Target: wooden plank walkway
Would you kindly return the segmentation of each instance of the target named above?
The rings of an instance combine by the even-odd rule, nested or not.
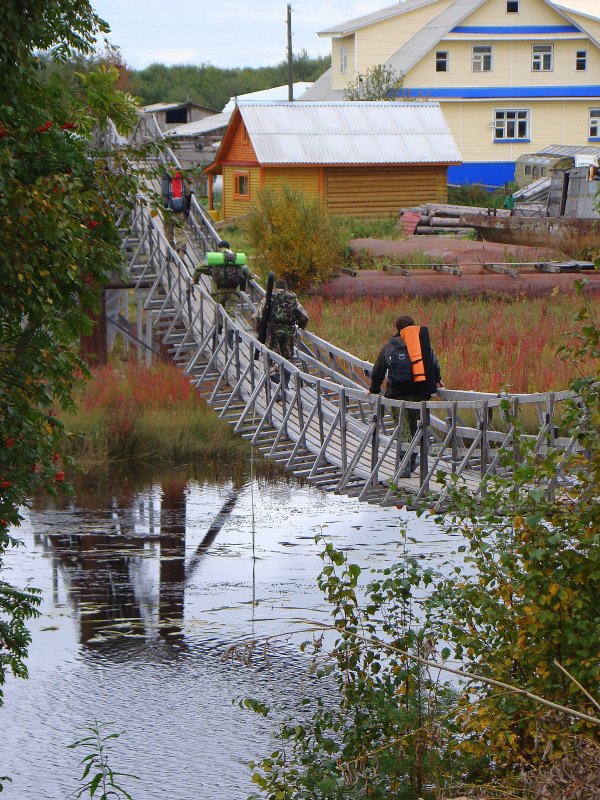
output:
[[[453,475],[475,493],[483,491],[483,479],[502,469],[502,452],[514,449],[514,429],[503,408],[506,398],[490,394],[442,390],[438,401],[412,403],[371,396],[366,392],[372,365],[306,331],[300,332],[298,352],[292,364],[256,341],[249,319],[264,290],[252,281],[232,317],[211,299],[207,280],[194,287],[191,280],[192,259],[181,259],[165,239],[160,216],[153,217],[145,200],[139,197],[132,212],[119,223],[126,232],[122,247],[130,281],[146,291],[145,309],[173,360],[190,378],[215,412],[262,453],[296,475],[327,491],[346,494],[373,504],[413,506],[425,499],[431,508],[444,509],[449,498],[440,476]],[[540,454],[551,448],[572,448],[574,443],[556,437],[556,419],[569,392],[510,396],[511,411],[516,419],[527,414],[531,446]],[[215,246],[220,237],[207,214],[193,198],[187,233],[196,259]],[[418,428],[412,437],[405,420],[409,410],[418,416]],[[161,156],[166,164],[177,164],[174,154],[167,148]],[[408,467],[417,456],[419,464],[412,473]],[[138,129],[134,136],[149,136]]]

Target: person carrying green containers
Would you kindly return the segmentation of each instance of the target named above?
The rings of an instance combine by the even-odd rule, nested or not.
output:
[[[244,253],[234,253],[230,248],[229,242],[222,240],[217,245],[219,249],[217,252],[207,252],[205,258],[205,264],[199,265],[195,270],[193,277],[193,283],[198,284],[201,275],[206,274],[211,275],[211,295],[215,301],[223,306],[228,313],[232,311],[240,301],[240,290],[244,288],[247,280],[253,277],[252,272],[246,264],[246,257]]]

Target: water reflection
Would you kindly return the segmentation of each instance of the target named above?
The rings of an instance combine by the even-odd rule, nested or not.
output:
[[[143,778],[131,789],[136,800],[197,800],[237,800],[251,793],[247,762],[271,751],[273,723],[242,711],[231,702],[242,696],[256,697],[282,711],[296,703],[304,692],[321,691],[306,679],[306,665],[296,646],[303,634],[273,641],[269,668],[259,662],[249,670],[221,660],[229,644],[253,636],[269,636],[293,627],[294,620],[328,619],[328,610],[314,582],[322,564],[314,535],[321,532],[364,567],[383,566],[398,557],[399,517],[408,522],[413,552],[437,562],[456,547],[430,523],[395,509],[372,508],[348,498],[329,496],[286,479],[249,481],[249,475],[219,476],[204,471],[173,471],[161,476],[122,477],[117,483],[80,487],[74,499],[37,501],[20,535],[26,546],[8,556],[9,580],[22,585],[28,580],[43,590],[42,618],[33,624],[29,680],[8,682],[5,708],[0,711],[5,734],[0,752],[0,773],[13,775],[4,795],[8,800],[63,798],[74,788],[77,755],[65,749],[89,719],[112,720],[127,731],[127,746],[121,751],[118,766]]]

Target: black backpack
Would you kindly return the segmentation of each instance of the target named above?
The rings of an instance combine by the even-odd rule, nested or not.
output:
[[[414,383],[412,366],[407,347],[403,342],[390,341],[391,348],[387,357],[387,376],[388,382],[394,387],[404,387],[408,388],[412,387]]]

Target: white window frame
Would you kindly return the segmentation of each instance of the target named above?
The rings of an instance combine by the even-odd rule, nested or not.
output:
[[[507,13],[519,13],[520,11],[520,4],[519,0],[507,0],[506,14]],[[509,8],[510,5],[516,5],[516,8]]]
[[[449,51],[436,51],[435,56],[435,64],[436,72],[445,73],[449,72]],[[445,67],[444,69],[438,69],[438,64],[442,64],[440,63],[444,63]]]
[[[493,47],[489,45],[473,45],[472,50],[472,72],[493,72]]]
[[[534,72],[549,72],[554,70],[554,45],[549,43],[547,44],[532,44],[532,53],[531,70]]]
[[[346,73],[348,64],[347,55],[347,46],[343,45],[340,48],[340,73]]]
[[[589,108],[589,114],[588,139],[600,139],[600,106],[595,108]]]
[[[531,140],[531,109],[527,108],[496,108],[494,111],[494,118],[492,124],[495,142],[511,142],[527,140]],[[524,132],[520,134],[521,123],[524,123]],[[514,135],[508,135],[512,127]],[[498,130],[502,130],[502,135],[498,135]]]
[[[588,67],[588,55],[587,50],[577,50],[576,53],[576,71],[587,71]],[[582,66],[579,65],[582,64]]]

